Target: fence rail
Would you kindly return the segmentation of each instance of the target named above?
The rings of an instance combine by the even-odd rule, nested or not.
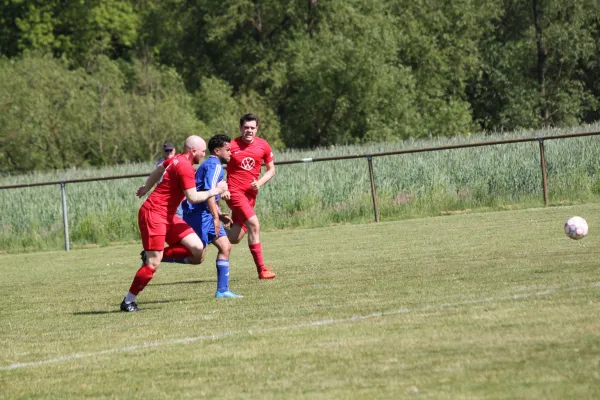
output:
[[[600,135],[600,132],[585,132],[548,136],[538,136],[531,138],[510,139],[462,144],[418,148],[394,151],[375,153],[313,158],[305,158],[297,160],[275,162],[277,166],[303,163],[331,161],[363,158],[367,159],[374,216],[374,221],[379,223],[379,214],[372,158],[377,157],[416,153],[457,149],[531,142],[539,142],[541,177],[542,181],[544,205],[548,207],[548,187],[545,154],[544,141],[579,137]],[[22,184],[0,186],[0,190],[55,185],[60,185],[61,189],[63,219],[66,251],[70,251],[70,246],[68,230],[68,214],[66,198],[66,184],[134,178],[147,177],[147,174],[136,174],[89,178]]]

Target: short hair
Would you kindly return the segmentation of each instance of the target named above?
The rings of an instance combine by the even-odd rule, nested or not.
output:
[[[212,137],[211,137],[208,143],[208,145],[209,153],[212,154],[215,149],[222,147],[227,143],[231,142],[231,141],[230,137],[224,134],[218,134]]]
[[[257,121],[256,122],[257,127],[259,124],[259,119],[257,115],[252,113],[246,113],[248,114],[244,114],[240,119],[240,127],[244,125],[245,122],[253,121]]]

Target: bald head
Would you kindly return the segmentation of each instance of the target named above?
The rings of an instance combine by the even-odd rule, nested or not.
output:
[[[194,164],[199,164],[202,159],[204,158],[206,149],[206,143],[201,137],[194,135],[188,137],[185,141],[184,146],[184,154],[186,154]]]

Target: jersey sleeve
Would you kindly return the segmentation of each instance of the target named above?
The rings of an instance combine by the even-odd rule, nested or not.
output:
[[[195,177],[195,173],[194,169],[192,165],[187,163],[179,163],[178,168],[177,175],[180,181],[181,187],[184,191],[196,187]]]
[[[208,189],[212,189],[216,187],[217,184],[221,179],[222,181],[223,173],[222,167],[220,163],[211,163],[206,172],[204,179],[204,187]]]
[[[195,181],[196,189],[197,191],[201,191],[205,190],[204,182],[205,172],[205,168],[204,164],[201,164],[197,169],[195,173]]]
[[[264,153],[263,162],[266,164],[271,162],[274,161],[274,156],[271,148],[267,141],[264,141],[263,150],[264,148]]]

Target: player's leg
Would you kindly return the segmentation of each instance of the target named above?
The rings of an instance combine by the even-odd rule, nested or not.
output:
[[[142,207],[138,214],[138,222],[142,239],[143,246],[145,250],[145,259],[143,264],[136,273],[128,293],[127,293],[120,306],[121,311],[128,312],[132,312],[139,311],[137,304],[137,295],[143,290],[153,277],[161,262],[165,240],[166,226],[166,221],[162,220]]]
[[[232,213],[231,216],[234,224],[228,236],[232,243],[238,243],[243,236],[242,232],[248,231],[252,238],[249,236],[248,241],[248,245],[257,269],[259,279],[270,279],[275,278],[275,274],[269,271],[269,268],[265,267],[262,254],[262,247],[260,243],[260,225],[254,211],[254,206],[256,201],[256,197],[247,196],[242,193],[231,193],[231,197],[227,202]]]
[[[217,276],[217,290],[215,296],[218,298],[239,298],[244,297],[236,294],[229,290],[229,261],[232,244],[230,242],[223,226],[220,227],[220,231],[217,235],[214,228],[214,223],[212,220],[212,216],[207,216],[207,225],[209,225],[209,239],[214,243],[218,250],[216,262]]]
[[[248,241],[249,246],[260,243],[260,223],[257,216],[254,215],[244,222],[246,227],[247,227]]]
[[[203,261],[204,255],[204,246],[201,240],[197,234],[193,231],[179,241],[183,246],[188,249],[191,255],[187,257],[188,263],[193,264],[199,264]]]
[[[241,224],[237,223],[233,223],[229,229],[228,228],[227,235],[228,239],[231,244],[237,244],[242,240],[246,233]]]
[[[164,251],[163,262],[178,263],[200,264],[203,259],[203,255],[204,245],[196,233],[194,227],[189,223],[174,215],[166,240],[169,245]]]
[[[238,202],[234,217],[234,211],[232,208],[232,217],[235,223],[236,222],[244,221],[241,225],[243,229],[247,231],[248,235],[248,246],[253,258],[257,271],[259,279],[272,279],[276,277],[276,274],[270,271],[270,267],[266,267],[263,259],[262,246],[260,240],[260,223],[254,211],[254,207],[256,202],[256,197],[243,196]]]
[[[257,269],[259,279],[272,279],[276,277],[276,274],[270,271],[270,267],[266,267],[263,259],[262,248],[260,241],[260,223],[257,216],[254,215],[246,220],[245,225],[248,231],[248,245]]]
[[[244,296],[236,294],[229,290],[229,264],[230,266],[229,258],[231,249],[231,245],[223,229],[222,230],[221,235],[213,241],[218,250],[216,262],[217,276],[217,290],[215,296],[218,298],[240,298]]]

